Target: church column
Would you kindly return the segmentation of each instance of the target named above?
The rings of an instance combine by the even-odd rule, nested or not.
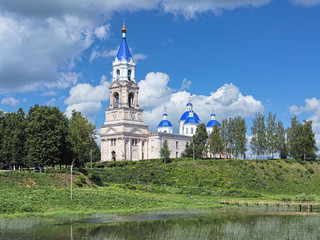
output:
[[[139,152],[138,157],[139,155],[138,160],[140,160],[142,159],[142,139],[139,139],[138,148],[138,154]]]
[[[129,160],[132,160],[132,139],[129,138]]]
[[[123,145],[122,148],[122,160],[126,160],[126,139],[124,138],[122,138],[121,141]]]
[[[134,108],[138,109],[139,105],[138,104],[138,89],[135,93],[133,107],[134,105]]]

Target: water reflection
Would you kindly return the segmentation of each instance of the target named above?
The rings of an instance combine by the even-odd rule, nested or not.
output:
[[[159,211],[144,213],[139,213],[126,216],[100,214],[85,218],[77,216],[63,217],[57,218],[11,219],[12,223],[9,219],[4,220],[0,220],[0,239],[102,239],[118,240],[123,239],[129,240],[156,239],[177,239],[190,240],[199,239],[203,240],[208,239],[317,239],[320,234],[320,229],[318,225],[320,219],[319,215],[308,216],[302,215],[278,215],[245,211],[244,209],[224,210],[201,209],[187,210],[175,210]],[[12,226],[16,224],[16,229]]]

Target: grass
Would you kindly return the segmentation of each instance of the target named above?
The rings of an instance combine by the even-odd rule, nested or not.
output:
[[[308,196],[314,195],[315,200],[319,200],[320,168],[317,162],[300,163],[293,160],[262,160],[258,161],[232,160],[176,160],[168,164],[164,164],[159,161],[128,162],[97,169],[86,169],[82,171],[86,176],[81,173],[74,176],[73,201],[70,200],[70,175],[62,173],[0,172],[0,216],[36,216],[66,213],[123,212],[151,209],[168,209],[185,207],[190,208],[205,208],[218,206],[217,199],[240,199],[238,198],[269,200],[295,199],[296,195],[304,193]],[[193,200],[189,199],[192,194]]]

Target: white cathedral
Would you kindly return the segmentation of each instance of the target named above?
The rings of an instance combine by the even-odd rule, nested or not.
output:
[[[122,31],[122,41],[116,57],[113,63],[112,82],[109,88],[110,92],[110,102],[109,109],[105,110],[105,121],[103,126],[101,126],[101,162],[112,161],[136,160],[160,158],[160,149],[162,148],[164,140],[167,139],[169,150],[171,151],[170,158],[178,158],[185,149],[187,143],[191,141],[192,136],[195,134],[197,126],[201,123],[197,114],[193,110],[193,104],[189,101],[186,106],[186,110],[181,117],[179,123],[179,134],[174,134],[172,125],[168,118],[166,111],[163,115],[163,119],[158,126],[158,132],[149,131],[147,126],[143,123],[143,110],[139,109],[138,98],[139,88],[135,78],[135,69],[136,65],[129,50],[126,40],[126,28],[123,24]],[[208,134],[210,134],[214,125],[220,126],[219,122],[215,120],[215,115],[211,113],[211,119],[206,126]]]

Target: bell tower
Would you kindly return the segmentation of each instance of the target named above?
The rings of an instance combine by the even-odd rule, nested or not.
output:
[[[148,131],[147,127],[143,121],[143,110],[139,108],[138,99],[139,87],[135,80],[135,69],[136,65],[131,54],[126,41],[126,34],[127,30],[124,23],[121,30],[122,32],[122,41],[115,59],[112,64],[113,69],[112,74],[112,81],[109,88],[110,96],[110,102],[109,109],[105,110],[105,119],[104,126],[101,127],[101,151],[102,161],[135,160],[146,158],[144,149],[147,145]]]

